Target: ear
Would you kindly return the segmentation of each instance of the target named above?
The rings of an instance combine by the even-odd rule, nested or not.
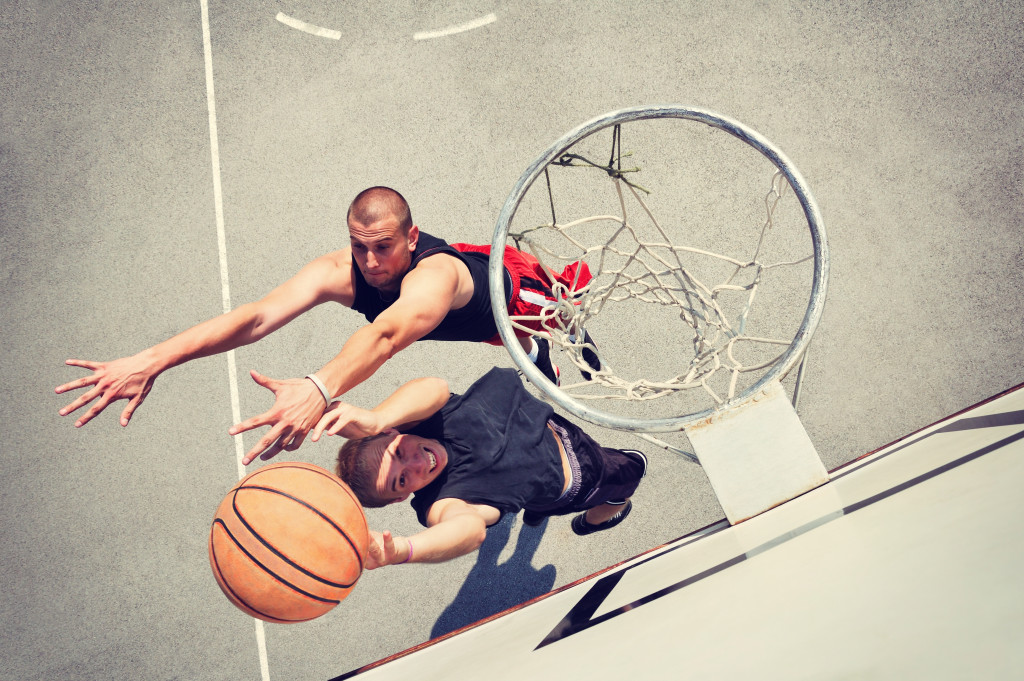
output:
[[[418,226],[414,225],[409,229],[407,240],[408,239],[409,246],[410,252],[414,251],[418,242],[419,232]]]

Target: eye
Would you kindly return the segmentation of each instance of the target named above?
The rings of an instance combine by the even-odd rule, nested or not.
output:
[[[399,477],[398,484],[399,488],[404,488],[406,484],[406,479],[404,473]]]

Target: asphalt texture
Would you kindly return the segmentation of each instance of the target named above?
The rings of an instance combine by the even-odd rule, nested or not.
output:
[[[467,0],[430,5],[267,2],[209,4],[209,22],[219,167],[213,171],[201,2],[59,4],[13,0],[0,6],[0,313],[3,444],[0,448],[1,679],[257,679],[263,675],[255,625],[224,599],[210,573],[206,545],[213,510],[237,478],[228,364],[223,356],[200,359],[165,373],[126,429],[118,426],[116,405],[80,430],[56,412],[73,398],[53,390],[84,372],[64,365],[66,358],[106,360],[133,354],[222,311],[222,286],[214,186],[220,182],[231,305],[257,299],[313,258],[346,245],[344,210],[357,191],[377,183],[396,187],[408,198],[419,226],[450,241],[489,242],[501,207],[518,177],[541,151],[572,127],[607,111],[646,103],[703,107],[742,121],[775,142],[801,170],[821,207],[831,248],[831,277],[825,314],[812,346],[799,414],[828,469],[1024,381],[1024,239],[1022,235],[1024,7],[1014,2],[850,3],[506,2]],[[508,608],[716,521],[723,515],[700,467],[646,446],[652,464],[626,524],[582,539],[560,518],[534,529],[506,516],[478,553],[441,565],[413,565],[368,572],[340,607],[309,624],[265,626],[266,674],[276,681],[333,677]],[[362,320],[349,310],[325,305],[235,355],[242,418],[267,410],[270,394],[249,379],[248,369],[281,378],[305,375],[325,364]],[[403,351],[347,399],[372,405],[413,375],[440,374],[458,392],[493,365],[513,366],[505,350],[485,345],[421,343]],[[407,506],[369,512],[370,525],[404,534],[418,530]],[[288,457],[330,467],[338,442],[308,443]],[[471,30],[418,41],[413,36],[492,15],[495,20]],[[277,19],[279,13],[341,33],[338,40],[298,30]],[[653,361],[676,350],[668,337],[637,341]],[[628,433],[594,432],[609,446],[636,447]]]

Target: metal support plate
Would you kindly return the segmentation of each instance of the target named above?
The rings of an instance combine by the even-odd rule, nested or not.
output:
[[[716,493],[730,523],[735,524],[754,516],[827,482],[828,474],[780,383],[776,381],[769,384],[744,403],[724,410],[685,428],[685,432]]]

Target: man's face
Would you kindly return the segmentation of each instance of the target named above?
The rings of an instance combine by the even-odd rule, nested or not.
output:
[[[398,218],[389,216],[365,226],[350,217],[348,222],[352,255],[361,273],[368,283],[375,288],[391,292],[400,290],[401,279],[409,269],[413,252],[418,238],[418,228],[414,226],[410,228],[408,236],[403,233]]]
[[[364,455],[370,458],[371,463],[379,462],[376,484],[377,493],[383,498],[399,502],[431,483],[441,472],[448,463],[448,452],[437,440],[391,431],[389,436],[380,438],[371,443]]]

